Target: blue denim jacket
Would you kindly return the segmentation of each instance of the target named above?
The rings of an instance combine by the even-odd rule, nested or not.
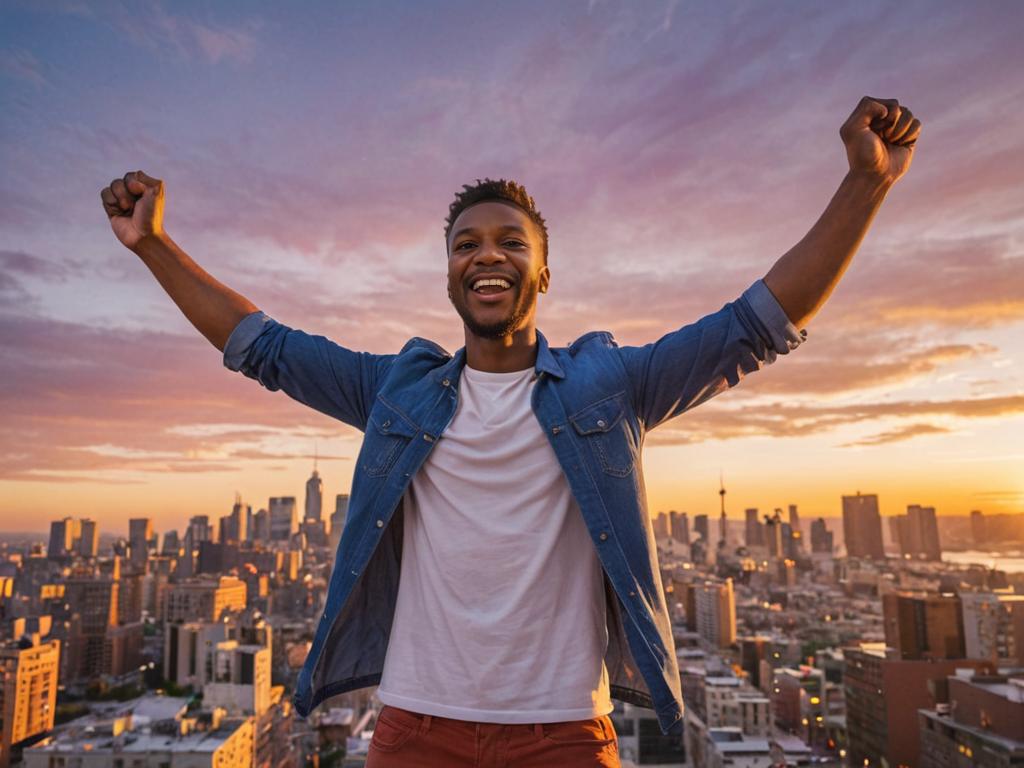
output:
[[[647,431],[736,384],[744,376],[797,346],[803,338],[761,280],[720,310],[644,346],[618,346],[609,332],[589,332],[567,347],[551,348],[539,331],[532,408],[555,453],[584,518],[605,573],[609,639],[605,660],[613,698],[654,709],[664,734],[681,732],[683,709],[678,668],[642,476],[641,450]],[[295,709],[304,716],[329,696],[379,683],[394,614],[399,580],[402,539],[401,498],[455,413],[465,349],[452,356],[433,342],[413,337],[398,354],[382,355],[351,351],[322,337],[291,329],[258,311],[241,320],[224,348],[224,365],[366,433],[355,466],[348,516],[338,547],[324,610],[294,694]]]

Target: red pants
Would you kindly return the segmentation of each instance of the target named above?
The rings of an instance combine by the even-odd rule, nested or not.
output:
[[[481,723],[420,714],[392,706],[384,706],[378,716],[366,762],[366,768],[552,768],[620,768],[617,740],[611,719],[607,715],[590,719],[555,723],[511,724]]]

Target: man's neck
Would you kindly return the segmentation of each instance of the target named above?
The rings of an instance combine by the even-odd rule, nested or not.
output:
[[[499,373],[523,370],[533,367],[536,362],[538,345],[535,327],[531,324],[507,336],[496,339],[479,337],[466,329],[465,334],[466,364],[476,370]]]

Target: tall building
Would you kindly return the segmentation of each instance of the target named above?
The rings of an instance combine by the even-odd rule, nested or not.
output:
[[[212,678],[203,687],[204,707],[222,707],[230,714],[244,714],[263,715],[271,706],[271,649],[260,645],[246,645],[234,640],[228,640],[217,644],[211,658]]]
[[[198,548],[201,542],[213,540],[213,526],[210,524],[208,515],[197,515],[190,518],[187,531],[191,534],[193,547]]]
[[[710,531],[708,514],[697,514],[694,519],[694,530],[698,537],[702,538],[706,541],[710,541]]]
[[[252,542],[265,543],[270,541],[270,515],[266,509],[261,508],[253,515],[252,536]]]
[[[73,631],[67,639],[65,648],[68,659],[65,668],[71,681],[89,679],[103,672],[107,631],[118,624],[119,582],[113,577],[95,577],[90,575],[66,579],[65,584],[65,600],[71,611]]]
[[[181,545],[177,530],[172,530],[164,533],[163,542],[161,550],[162,555],[173,557],[178,557]]]
[[[214,622],[219,621],[225,613],[241,611],[246,607],[247,588],[245,582],[235,577],[223,576],[216,580],[198,578],[176,584],[168,591],[166,603],[166,623],[199,621]]]
[[[149,544],[153,530],[151,518],[131,518],[129,522],[129,559],[132,566],[138,569],[145,569],[149,554]]]
[[[769,557],[776,558],[780,558],[784,556],[785,552],[784,548],[783,525],[780,509],[775,509],[774,514],[769,518],[766,517],[763,534]]]
[[[80,557],[87,558],[92,558],[97,556],[98,552],[98,547],[99,535],[97,522],[91,519],[82,519],[80,522],[80,536],[77,547],[77,553]]]
[[[953,594],[888,593],[883,596],[884,629],[886,645],[895,650],[901,659],[909,660],[926,659],[965,659],[965,648],[964,625],[960,597]]]
[[[790,532],[786,547],[795,555],[803,551],[803,532],[797,506],[795,503],[788,505],[788,523],[790,527]]]
[[[50,534],[47,555],[49,559],[61,559],[66,558],[73,554],[76,544],[80,538],[80,521],[67,517],[62,519],[51,522]]]
[[[726,648],[736,643],[736,616],[735,599],[732,579],[728,578],[722,581],[706,581],[695,586],[696,631],[704,641],[714,648]]]
[[[26,635],[19,640],[7,642],[0,647],[0,768],[6,768],[11,764],[12,752],[18,752],[18,746],[53,729],[58,685],[60,644],[58,640],[40,641],[39,635]]]
[[[298,522],[295,497],[271,497],[269,501],[269,537],[271,541],[287,541],[298,528]]]
[[[858,492],[855,496],[842,496],[844,537],[848,557],[883,559],[885,556],[883,544],[881,522],[877,494],[862,495]]]
[[[965,592],[960,594],[962,606],[965,641],[965,651],[968,658],[985,659],[995,662],[1006,662],[1024,667],[1024,595],[1001,591],[997,592],[973,593]]]
[[[760,547],[764,546],[764,535],[762,525],[759,519],[759,510],[756,508],[747,508],[745,511],[745,543],[748,548]]]
[[[251,506],[243,503],[240,496],[237,492],[231,514],[220,518],[219,525],[219,539],[221,544],[240,544],[251,540],[248,525],[251,518]]]
[[[322,519],[322,509],[323,483],[315,464],[312,474],[306,483],[305,490],[305,509],[304,520],[309,521],[318,521]]]
[[[980,668],[984,662],[947,659],[900,660],[888,655],[880,644],[864,644],[859,647],[844,649],[844,686],[848,743],[846,765],[870,768],[885,766],[919,766],[920,741],[917,715],[918,709],[933,709],[938,701],[936,681],[941,681],[960,668]],[[966,765],[971,763],[947,763],[951,766]]]
[[[936,561],[941,561],[941,552],[936,515],[934,507],[924,507],[909,504],[906,515],[891,518],[893,538],[902,556],[909,558]]]
[[[684,512],[671,511],[669,514],[670,537],[683,544],[690,544],[690,539],[688,515]]]
[[[811,523],[811,549],[813,553],[833,554],[833,533],[829,531],[823,518],[819,518]]]

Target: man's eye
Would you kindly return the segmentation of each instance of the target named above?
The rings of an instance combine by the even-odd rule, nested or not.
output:
[[[517,240],[508,240],[507,239],[506,244],[512,244],[520,246],[524,246],[525,245],[521,242]]]
[[[455,250],[459,250],[463,249],[467,245],[471,246],[474,244],[470,241],[466,241],[456,246]]]

